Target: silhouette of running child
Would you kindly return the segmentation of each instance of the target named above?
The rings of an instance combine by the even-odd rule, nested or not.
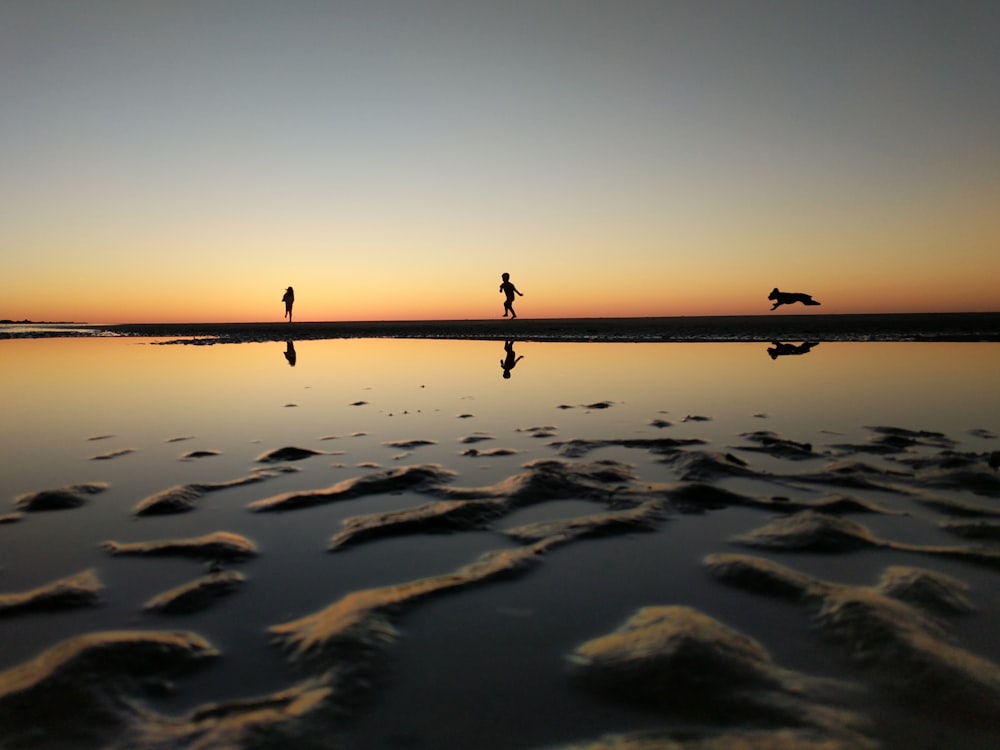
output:
[[[508,380],[511,376],[511,371],[519,360],[524,356],[516,356],[513,347],[515,342],[509,340],[505,342],[504,348],[506,353],[505,359],[500,360],[500,365],[503,371],[502,377]]]
[[[285,304],[285,317],[287,317],[290,323],[292,320],[292,309],[294,301],[294,293],[293,289],[290,285],[283,295],[282,300]]]
[[[506,295],[506,299],[504,303],[504,313],[503,317],[508,317],[508,313],[512,319],[517,317],[513,307],[514,295],[524,296],[509,279],[509,273],[502,273],[502,282],[498,290]]]

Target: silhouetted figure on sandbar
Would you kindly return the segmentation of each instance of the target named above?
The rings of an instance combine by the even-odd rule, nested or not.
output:
[[[804,342],[800,344],[793,344],[777,342],[772,342],[772,347],[767,348],[767,352],[773,360],[781,356],[798,355],[807,354],[813,347],[817,346],[819,342]]]
[[[292,309],[294,301],[294,293],[293,289],[290,285],[283,295],[282,300],[285,305],[285,315],[288,319],[288,322],[292,322]]]
[[[822,304],[814,300],[811,295],[797,292],[789,293],[785,292],[781,292],[778,288],[774,288],[767,299],[774,301],[771,311],[782,305],[792,304],[796,302],[800,302],[804,305],[814,306]]]
[[[284,355],[289,365],[293,367],[295,366],[297,357],[293,341],[289,339],[286,343],[286,348]]]
[[[509,279],[509,273],[503,273],[499,291],[507,296],[504,303],[504,313],[503,317],[508,317],[508,313],[512,319],[517,317],[513,307],[514,295],[524,296]]]
[[[523,356],[516,356],[513,348],[515,341],[506,341],[504,347],[506,354],[505,359],[500,360],[500,365],[503,371],[502,377],[508,380],[511,376],[511,371]]]

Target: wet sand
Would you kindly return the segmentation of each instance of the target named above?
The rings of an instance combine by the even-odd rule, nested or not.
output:
[[[594,632],[566,652],[548,655],[563,662],[564,695],[637,713],[637,726],[570,744],[577,735],[566,723],[562,743],[525,742],[523,747],[604,748],[826,748],[932,747],[948,736],[960,747],[986,747],[999,728],[1000,665],[963,647],[953,635],[960,618],[972,616],[984,600],[961,578],[930,568],[936,559],[955,559],[982,570],[1000,569],[1000,548],[973,543],[911,544],[881,539],[860,519],[912,514],[941,490],[971,487],[982,503],[935,505],[944,518],[974,517],[988,531],[1000,485],[983,455],[963,452],[944,434],[878,427],[870,444],[814,449],[770,432],[747,433],[744,438],[788,466],[780,473],[755,469],[749,462],[692,441],[676,443],[666,439],[553,443],[563,457],[532,460],[496,485],[455,487],[453,470],[418,464],[365,474],[311,492],[279,493],[248,504],[248,511],[292,511],[406,491],[411,501],[398,510],[346,517],[327,551],[393,539],[498,532],[510,540],[445,573],[353,590],[297,618],[275,610],[251,627],[266,627],[273,647],[283,653],[298,681],[270,694],[205,703],[179,716],[156,713],[147,705],[173,692],[175,675],[199,672],[225,652],[195,631],[133,629],[81,633],[0,674],[0,715],[17,747],[225,748],[438,746],[392,730],[394,707],[383,705],[384,689],[405,677],[405,639],[422,640],[411,616],[440,598],[461,602],[504,581],[508,587],[559,565],[560,550],[616,539],[634,548],[640,537],[667,537],[684,519],[741,507],[761,511],[758,528],[727,540],[697,562],[707,586],[713,579],[762,609],[779,600],[786,619],[811,618],[807,639],[840,656],[838,676],[821,676],[781,662],[762,641],[689,604],[651,602],[621,614],[618,628]],[[198,537],[103,544],[109,556],[187,557],[211,563],[209,574],[150,596],[142,609],[186,626],[185,616],[225,605],[230,596],[254,596],[254,576],[222,568],[258,557],[256,543],[235,533],[217,532]],[[28,592],[0,595],[0,615],[35,609],[72,610],[101,606],[102,582],[89,570]],[[867,549],[911,553],[916,563],[886,557],[877,577],[857,585],[800,570],[794,557],[768,558],[766,550],[841,557]],[[649,482],[631,464],[588,456],[614,442],[676,468],[676,482]],[[509,523],[523,510],[566,501],[590,503],[593,513],[531,523]],[[438,616],[435,631],[457,628],[449,647],[478,642],[473,619]],[[913,711],[930,714],[919,726],[935,731],[923,744],[894,724]],[[737,475],[791,495],[734,492],[718,485]],[[485,724],[472,733],[480,747],[506,747],[519,730],[508,726],[499,745]],[[886,508],[840,491],[877,490]],[[863,459],[872,449],[889,458],[887,467]],[[486,651],[510,650],[512,643],[481,643]],[[511,610],[507,618],[534,618],[532,610]],[[797,469],[800,461],[818,462],[819,470]],[[441,653],[435,653],[435,669],[447,669]],[[458,721],[444,712],[440,722]]]
[[[630,318],[490,319],[438,321],[375,321],[264,323],[187,323],[124,324],[98,327],[116,335],[156,337],[208,338],[223,342],[237,342],[353,338],[402,338],[539,341],[611,341],[634,342],[707,341],[1000,341],[1000,313],[929,313],[925,314],[904,314],[711,316]]]

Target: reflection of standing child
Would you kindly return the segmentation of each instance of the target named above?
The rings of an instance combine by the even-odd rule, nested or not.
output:
[[[503,317],[509,317],[516,318],[517,316],[513,308],[514,295],[523,296],[523,294],[517,289],[513,283],[509,281],[509,273],[502,273],[502,283],[500,284],[499,291],[507,296],[504,305],[504,313]]]
[[[287,317],[290,323],[292,320],[292,308],[294,301],[294,293],[293,288],[289,285],[281,300],[285,303],[285,317]]]

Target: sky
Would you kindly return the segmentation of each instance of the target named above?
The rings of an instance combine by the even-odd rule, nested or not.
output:
[[[507,271],[524,296],[514,303],[521,317],[573,317],[766,314],[770,289],[810,292],[823,306],[782,308],[797,313],[998,311],[1000,295],[1000,3],[978,0],[691,0],[309,0],[0,0],[0,318],[101,323],[282,320],[284,288],[296,288],[295,319],[316,321],[492,318],[501,316],[500,274]]]

